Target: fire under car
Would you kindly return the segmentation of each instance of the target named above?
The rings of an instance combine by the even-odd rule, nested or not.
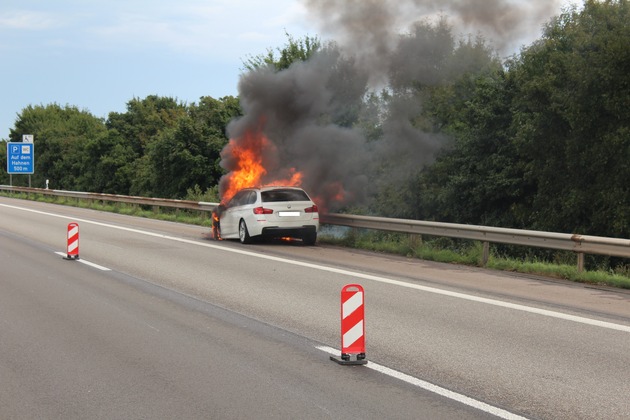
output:
[[[213,215],[213,235],[215,239],[239,239],[242,244],[251,243],[254,239],[294,238],[301,239],[305,245],[315,245],[319,226],[319,215],[317,206],[302,188],[294,187],[277,187],[247,188],[239,191],[224,205],[218,206]]]

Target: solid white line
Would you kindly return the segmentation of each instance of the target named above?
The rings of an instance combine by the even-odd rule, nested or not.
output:
[[[103,271],[110,271],[112,270],[108,268],[88,261],[80,258],[75,260],[73,260],[92,267]],[[55,254],[56,254],[66,258],[67,254],[62,252],[55,252]]]
[[[62,215],[8,205],[0,204],[1,206],[64,219],[72,220],[104,227],[111,228],[188,244],[210,248],[226,252],[230,252],[248,256],[300,266],[371,281],[398,286],[465,300],[511,309],[578,323],[625,332],[630,332],[630,326],[592,319],[518,304],[435,288],[368,274],[342,269],[266,255],[239,249],[228,248],[221,246],[151,232],[83,219],[79,219]]]
[[[422,389],[461,403],[479,410],[493,415],[503,419],[512,420],[526,420],[526,418],[469,397],[449,390],[430,383],[387,367],[368,361],[366,367],[386,375],[400,380]],[[339,356],[341,351],[325,346],[316,346],[316,348],[329,354],[335,356]]]

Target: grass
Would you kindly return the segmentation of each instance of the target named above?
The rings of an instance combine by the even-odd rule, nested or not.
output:
[[[348,228],[345,232],[333,234],[323,233],[318,236],[318,242],[348,247],[392,254],[432,261],[482,267],[483,263],[483,244],[477,241],[457,240],[446,238],[429,238],[425,240],[405,234],[362,231]],[[630,265],[622,265],[615,270],[605,267],[578,272],[577,257],[573,253],[566,251],[555,251],[551,258],[558,261],[567,261],[572,259],[576,263],[546,261],[538,257],[527,254],[520,258],[499,255],[499,251],[492,247],[486,268],[502,271],[516,272],[566,280],[588,284],[609,286],[626,289],[630,289]]]
[[[442,238],[423,238],[413,235],[362,230],[338,227],[321,230],[317,242],[328,244],[410,257],[424,260],[481,267],[483,263],[483,245],[479,242]],[[491,253],[486,268],[503,271],[531,274],[589,284],[610,286],[630,290],[630,264],[620,265],[615,271],[606,266],[597,267],[578,272],[576,257],[573,253],[565,251],[557,251],[543,259],[526,251],[521,258],[501,254],[497,247],[491,247]],[[211,227],[211,218],[209,214],[192,211],[117,203],[110,203],[52,196],[40,194],[10,193],[2,191],[0,195],[10,197],[85,208],[140,217]]]

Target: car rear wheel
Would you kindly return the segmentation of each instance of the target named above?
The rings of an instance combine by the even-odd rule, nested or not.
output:
[[[251,238],[248,232],[246,224],[244,220],[241,220],[239,224],[239,239],[242,244],[247,244],[251,243]]]

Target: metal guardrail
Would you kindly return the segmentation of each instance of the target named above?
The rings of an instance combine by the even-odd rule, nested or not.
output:
[[[605,237],[492,227],[401,219],[341,214],[320,214],[320,222],[324,224],[397,232],[420,235],[442,236],[480,241],[484,246],[483,264],[487,263],[489,256],[489,243],[499,243],[571,251],[578,255],[578,270],[583,271],[585,253],[630,258],[630,239],[609,238]],[[50,195],[100,201],[109,201],[152,206],[195,210],[210,213],[218,203],[201,202],[106,194],[43,189],[0,185],[0,190]]]
[[[211,212],[220,203],[200,202],[185,200],[164,199],[145,197],[120,195],[70,191],[36,188],[0,185],[0,190],[28,193],[35,193],[39,194],[63,197],[83,199],[95,201],[107,201],[141,205],[148,205],[156,207],[165,207],[194,210],[206,212]]]
[[[411,234],[441,236],[481,241],[484,246],[483,264],[487,263],[489,256],[489,243],[499,243],[571,251],[576,253],[578,257],[578,270],[582,272],[584,265],[584,254],[595,254],[630,258],[630,240],[626,239],[526,230],[470,225],[435,222],[365,216],[338,214],[328,214],[319,216],[322,223],[353,227],[407,233]]]

